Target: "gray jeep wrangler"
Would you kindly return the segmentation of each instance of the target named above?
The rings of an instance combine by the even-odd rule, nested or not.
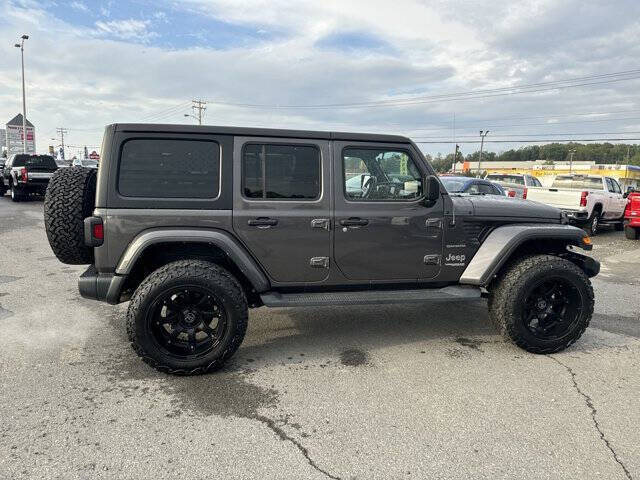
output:
[[[577,340],[588,326],[595,303],[589,278],[599,273],[599,263],[575,251],[591,249],[590,240],[581,229],[566,224],[560,210],[534,202],[494,196],[447,194],[430,164],[408,137],[386,135],[181,125],[116,124],[106,127],[99,170],[74,167],[58,170],[50,182],[45,199],[46,232],[54,253],[63,263],[91,265],[78,281],[81,296],[114,304],[130,300],[127,316],[127,332],[137,354],[153,367],[170,373],[193,374],[218,369],[239,347],[246,332],[249,307],[293,307],[471,300],[488,296],[489,316],[504,336],[529,352],[548,353],[562,350]]]

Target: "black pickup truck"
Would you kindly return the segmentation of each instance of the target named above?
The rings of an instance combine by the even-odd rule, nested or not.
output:
[[[58,167],[53,157],[49,155],[23,154],[15,154],[10,156],[1,171],[0,186],[0,195],[4,195],[6,191],[10,191],[12,200],[17,202],[25,198],[29,195],[33,193],[44,195],[50,179]]]

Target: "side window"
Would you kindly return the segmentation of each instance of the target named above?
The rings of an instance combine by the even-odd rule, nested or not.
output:
[[[607,186],[607,190],[612,193],[616,192],[612,182],[610,178],[606,177],[605,178],[606,184]]]
[[[542,185],[541,183],[536,177],[532,177],[533,181],[533,186],[538,187],[542,187]]]
[[[478,184],[477,183],[473,183],[469,185],[465,191],[465,193],[474,194],[478,194],[480,193],[480,189]]]
[[[418,168],[407,152],[385,148],[344,148],[343,153],[343,164],[344,192],[346,200],[357,201],[408,201],[417,199],[422,196],[422,177]]]
[[[611,180],[615,193],[623,194],[621,188],[619,184],[616,180],[612,178]]]
[[[320,198],[321,186],[321,162],[319,149],[315,146],[303,145],[259,144],[249,144],[244,147],[243,154],[242,177],[242,192],[245,197],[251,199],[274,200],[314,200]]]
[[[183,139],[146,139],[130,139],[123,144],[120,159],[118,181],[118,190],[121,195],[132,197],[163,198],[218,198],[220,184],[220,148],[218,143],[212,141]]]
[[[495,194],[495,191],[492,185],[482,183],[478,185],[479,191],[480,193],[487,194],[491,194],[491,195]]]

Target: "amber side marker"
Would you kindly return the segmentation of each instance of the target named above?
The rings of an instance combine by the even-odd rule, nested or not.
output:
[[[588,236],[584,236],[582,240],[585,245],[592,245],[592,241],[590,237]]]

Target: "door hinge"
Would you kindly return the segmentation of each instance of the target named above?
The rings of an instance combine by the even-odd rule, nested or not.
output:
[[[326,218],[319,218],[317,219],[312,219],[311,222],[311,228],[322,228],[320,229],[330,230],[330,220]]]
[[[441,261],[441,255],[425,255],[423,259],[424,264],[429,265],[440,265]]]
[[[310,266],[313,268],[329,268],[329,257],[312,257],[310,260]]]

